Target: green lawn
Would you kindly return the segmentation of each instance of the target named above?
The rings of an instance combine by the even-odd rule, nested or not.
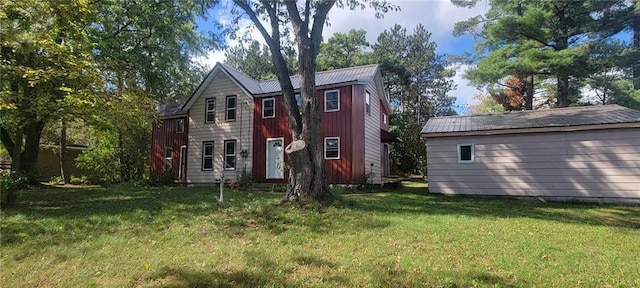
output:
[[[20,208],[2,209],[0,287],[282,287],[350,287],[354,286],[395,287],[640,287],[640,207],[566,203],[546,203],[524,200],[436,196],[425,194],[425,188],[414,185],[400,190],[342,195],[333,206],[319,213],[275,206],[282,194],[227,192],[227,208],[217,209],[214,203],[218,191],[213,188],[147,188],[123,187],[72,189],[40,188],[22,192]]]

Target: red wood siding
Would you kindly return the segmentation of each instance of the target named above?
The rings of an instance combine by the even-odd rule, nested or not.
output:
[[[158,178],[165,172],[164,157],[166,147],[172,147],[172,172],[174,176],[174,179],[178,179],[179,175],[180,155],[180,147],[184,145],[186,146],[188,141],[188,121],[186,116],[181,118],[162,119],[157,123],[153,125],[152,134],[152,142],[150,160],[150,174],[151,178]],[[185,127],[183,133],[176,133],[178,119],[183,119]],[[187,174],[186,167],[183,167],[185,175]],[[182,156],[186,157],[187,155]]]
[[[365,87],[364,85],[354,85],[353,88],[351,116],[352,114],[351,129],[351,147],[352,151],[351,172],[351,179],[354,184],[360,181],[365,173],[365,116],[366,112]]]
[[[354,183],[359,181],[364,169],[364,144],[363,139],[354,144],[353,138],[364,139],[364,94],[357,101],[356,106],[352,105],[352,86],[344,86],[344,87],[321,90],[317,92],[318,103],[320,107],[322,138],[324,144],[324,137],[340,137],[340,159],[330,160],[324,160],[328,183]],[[285,180],[266,179],[266,139],[284,137],[285,147],[292,141],[283,96],[275,96],[276,118],[262,119],[262,98],[256,98],[254,102],[254,117],[253,174],[261,182],[287,182],[288,171],[285,171]],[[334,112],[324,112],[324,91],[340,90],[340,111]],[[356,86],[359,93],[365,93],[361,86]],[[357,117],[359,121],[353,121]],[[355,114],[353,109],[358,110]]]
[[[285,171],[285,179],[281,180],[273,179],[266,179],[266,144],[267,138],[275,138],[284,137],[284,147],[292,142],[292,138],[288,123],[288,117],[284,101],[282,96],[258,98],[254,99],[254,112],[253,155],[252,161],[253,165],[253,174],[260,182],[277,183],[285,183],[288,171]],[[262,99],[275,98],[275,117],[262,119]],[[289,161],[288,160],[285,153],[285,161]]]

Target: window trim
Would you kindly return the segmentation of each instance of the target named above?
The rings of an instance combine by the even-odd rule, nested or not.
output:
[[[262,99],[262,118],[264,119],[275,118],[276,114],[276,103],[275,98],[271,97],[273,98],[266,98]],[[272,110],[273,112],[271,116],[265,116],[265,102],[267,101],[272,101],[273,103]]]
[[[201,155],[202,153],[201,166],[201,171],[213,171],[214,165],[214,160],[213,162],[214,156],[214,141],[203,141],[202,144],[202,150]],[[211,168],[205,168],[205,158],[209,158],[205,155],[206,147],[207,145],[211,144],[211,156],[210,154],[211,161]]]
[[[475,151],[474,144],[470,143],[466,143],[464,144],[457,144],[457,162],[463,164],[474,163],[475,161]],[[464,146],[469,146],[471,149],[471,159],[469,160],[462,160],[461,147],[463,147]]]
[[[324,140],[324,153],[323,155],[325,160],[333,160],[340,159],[341,154],[340,143],[340,137],[325,137]],[[338,143],[337,148],[338,146],[337,153],[337,157],[327,157],[327,140],[337,140]]]
[[[324,91],[324,112],[335,112],[340,111],[340,97],[341,99],[340,90],[338,89],[334,90],[330,90]],[[337,92],[337,109],[327,110],[327,93]]]
[[[204,123],[207,124],[212,123],[216,123],[216,98],[206,98],[205,101],[205,108]],[[209,121],[207,118],[207,117],[209,113],[212,113],[213,119],[214,120]],[[213,102],[213,109],[210,110],[208,109],[210,101],[212,104]]]
[[[165,146],[164,157],[164,170],[166,173],[168,166],[170,166],[170,171],[173,171],[173,147],[171,147],[167,146],[166,148]],[[167,152],[169,152],[169,156],[167,156]]]
[[[365,91],[365,111],[367,115],[371,115],[371,96],[369,92],[367,91]]]
[[[223,145],[224,151],[224,157],[223,170],[228,171],[235,171],[237,166],[237,140],[225,140]],[[234,164],[232,168],[227,168],[227,157],[234,157]],[[227,154],[227,145],[231,143],[235,144],[234,145],[233,154]]]
[[[237,115],[237,108],[238,104],[237,100],[237,95],[229,95],[225,97],[225,119],[227,122],[231,122],[236,121]],[[233,98],[235,99],[235,106],[232,108],[229,107],[229,99],[230,99]],[[230,110],[234,110],[234,115],[233,119],[231,119],[227,116],[229,116],[229,112]]]
[[[181,118],[179,119],[177,119],[176,128],[176,132],[177,134],[181,134],[184,133],[185,129],[185,119]]]

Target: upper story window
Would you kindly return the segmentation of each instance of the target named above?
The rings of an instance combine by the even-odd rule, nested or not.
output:
[[[215,98],[208,98],[207,100],[206,98],[205,113],[205,123],[215,123]]]
[[[236,117],[237,98],[234,94],[230,96],[226,96],[226,101],[225,120],[228,121],[235,121]]]
[[[324,96],[324,102],[325,112],[329,112],[338,111],[340,110],[340,95],[339,90],[334,90],[330,91],[325,91]]]
[[[370,114],[371,109],[370,98],[370,93],[367,91],[366,90],[365,97],[366,112],[369,116]]]
[[[295,97],[296,103],[299,109],[303,108],[302,107],[302,99],[300,94],[295,94]]]
[[[224,169],[227,170],[235,170],[236,168],[236,141],[234,140],[229,140],[231,141],[226,141],[224,142],[225,158]]]
[[[202,155],[202,170],[213,170],[213,147],[214,143],[213,141],[209,141],[207,142],[203,142]]]
[[[185,120],[183,119],[179,119],[178,118],[177,123],[176,133],[184,133],[185,125]]]
[[[457,144],[458,163],[474,163],[475,159],[474,154],[474,144]]]
[[[387,124],[387,114],[385,113],[383,113],[383,123],[386,124]]]
[[[265,118],[274,118],[275,116],[275,98],[270,98],[266,99],[262,99],[262,117]]]
[[[325,138],[324,149],[324,155],[325,159],[340,159],[340,138],[338,137],[327,137]]]

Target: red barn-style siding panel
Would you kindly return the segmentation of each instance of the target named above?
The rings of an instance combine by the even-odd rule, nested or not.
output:
[[[352,120],[354,115],[352,115],[352,86],[346,86],[338,88],[322,90],[318,91],[317,98],[321,108],[321,125],[323,146],[325,137],[340,137],[340,159],[325,159],[325,168],[328,182],[341,184],[346,183],[351,183],[355,182],[352,172],[353,141],[352,128]],[[340,90],[340,110],[335,112],[324,112],[324,91]]]
[[[253,164],[253,175],[262,182],[271,183],[284,183],[287,181],[288,171],[285,171],[285,179],[266,179],[266,168],[267,138],[277,138],[284,137],[283,147],[291,143],[292,138],[288,122],[288,116],[283,96],[274,96],[276,97],[255,98],[254,103],[254,122],[253,145],[254,151],[252,160]],[[271,118],[262,118],[263,99],[274,99],[275,117]],[[285,152],[285,163],[288,161]]]
[[[351,181],[356,183],[360,181],[365,173],[365,116],[366,112],[365,89],[364,85],[354,85],[352,89],[351,101],[352,105],[351,113],[352,117],[351,126],[351,135],[352,143],[351,147],[352,153],[351,166]]]
[[[151,178],[159,178],[165,171],[165,150],[168,146],[172,148],[172,173],[175,179],[179,178],[181,150],[180,146],[187,146],[188,128],[186,116],[184,117],[164,119],[153,125],[152,134],[152,143],[150,159],[150,174]],[[177,127],[179,118],[185,122],[184,133],[177,133]],[[186,167],[183,168],[184,175],[186,175]]]
[[[316,95],[320,109],[322,135],[320,139],[324,145],[324,137],[340,137],[340,159],[327,159],[324,164],[328,183],[356,183],[360,178],[353,171],[353,157],[356,149],[364,150],[364,144],[354,146],[353,140],[354,136],[353,131],[354,120],[352,101],[352,85],[342,87],[318,90]],[[266,179],[266,146],[267,139],[283,137],[285,146],[292,142],[292,138],[288,122],[288,117],[283,96],[279,95],[273,97],[255,98],[254,103],[254,133],[253,174],[260,182],[275,183],[286,183],[289,171],[285,170],[285,179]],[[334,90],[340,90],[340,111],[332,112],[324,112],[324,92]],[[275,98],[275,118],[262,118],[262,105],[263,99]],[[364,100],[362,100],[362,109],[364,109]],[[364,128],[361,128],[362,134],[364,134]]]

